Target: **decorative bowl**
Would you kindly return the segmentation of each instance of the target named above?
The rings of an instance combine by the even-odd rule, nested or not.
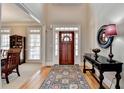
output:
[[[95,58],[96,61],[98,57],[97,52],[98,54],[101,50],[97,48],[91,50],[96,54],[94,56]]]
[[[101,50],[97,48],[91,50],[96,54],[100,52]]]

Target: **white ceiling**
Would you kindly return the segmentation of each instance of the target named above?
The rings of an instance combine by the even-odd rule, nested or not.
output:
[[[30,10],[33,14],[39,21],[44,21],[42,20],[43,18],[44,11],[43,10],[45,4],[43,3],[23,3],[26,8],[27,6],[28,10]]]
[[[20,8],[15,4],[11,4],[13,3],[9,4],[5,3],[7,4],[2,4],[2,19],[1,17],[3,23],[4,22],[27,22],[34,21],[34,19],[33,19],[28,15]]]
[[[24,10],[20,8],[20,7],[15,4],[9,3],[10,4],[5,3],[7,4],[2,4],[2,22],[27,22],[34,21],[34,19],[30,16],[24,12]],[[70,18],[70,17],[68,18],[68,14],[71,15],[72,16],[71,12],[72,13],[74,11],[67,10],[69,11],[64,12],[65,15],[64,16],[62,15],[61,17],[61,11],[62,9],[61,8],[65,7],[67,9],[73,8],[77,8],[76,9],[82,6],[82,4],[73,4],[69,3],[69,4],[64,3],[62,4],[59,3],[55,4],[50,4],[52,7],[53,5],[52,9],[54,6],[53,12],[52,14],[55,18],[56,19],[52,19],[56,21],[56,20],[60,21],[58,19],[59,19],[63,20],[62,17],[64,17],[64,20],[69,19]],[[44,16],[45,15],[46,17],[46,13],[50,12],[50,15],[51,13],[51,8],[49,12],[48,10],[47,12],[47,9],[43,7],[48,4],[38,3],[23,3],[33,14],[38,20],[43,21],[45,19]],[[60,15],[56,15],[55,11],[54,13],[54,9],[56,11],[56,8],[60,8],[59,12],[56,14],[58,14]],[[79,11],[76,12],[75,10],[76,13],[72,15],[75,16],[77,16],[76,18],[77,21],[77,17],[78,17],[77,14],[79,14],[81,12]],[[71,20],[75,18],[73,18],[71,17],[71,19]],[[66,6],[70,6],[71,7],[66,7]],[[49,16],[48,17],[52,16],[51,15]],[[57,19],[56,17],[56,16],[58,17]],[[70,9],[72,10],[74,9]],[[64,9],[63,11],[65,11]],[[78,19],[80,19],[79,17]],[[77,13],[78,12],[79,12],[79,13]]]

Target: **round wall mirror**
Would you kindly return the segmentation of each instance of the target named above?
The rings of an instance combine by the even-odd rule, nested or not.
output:
[[[102,48],[108,48],[111,44],[113,40],[113,37],[106,37],[105,32],[105,27],[108,25],[103,25],[103,27],[102,25],[98,31],[97,35],[97,39],[98,45]]]

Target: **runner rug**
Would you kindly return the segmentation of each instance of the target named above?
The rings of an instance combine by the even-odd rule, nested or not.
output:
[[[48,76],[46,80],[45,80],[41,86],[41,89],[89,89],[90,87],[84,77],[80,69],[79,65],[75,64],[77,65],[54,65],[51,70],[51,71]]]

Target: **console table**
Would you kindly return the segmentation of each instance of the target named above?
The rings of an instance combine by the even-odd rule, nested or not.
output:
[[[124,64],[115,60],[112,60],[115,62],[110,62],[106,60],[109,59],[103,56],[99,55],[98,56],[96,59],[93,53],[87,53],[83,56],[84,60],[83,59],[84,63],[84,67],[83,71],[85,74],[87,70],[89,70],[93,73],[95,73],[95,71],[94,67],[98,69],[100,74],[99,78],[100,82],[100,89],[103,88],[104,88],[102,84],[104,78],[103,73],[106,72],[115,71],[116,73],[115,78],[116,76],[116,83],[115,87],[116,89],[120,89],[120,87],[119,82],[121,78],[120,74],[122,71],[122,64]],[[86,69],[85,65],[86,67],[86,59],[87,61],[88,62],[92,64],[92,69]]]

